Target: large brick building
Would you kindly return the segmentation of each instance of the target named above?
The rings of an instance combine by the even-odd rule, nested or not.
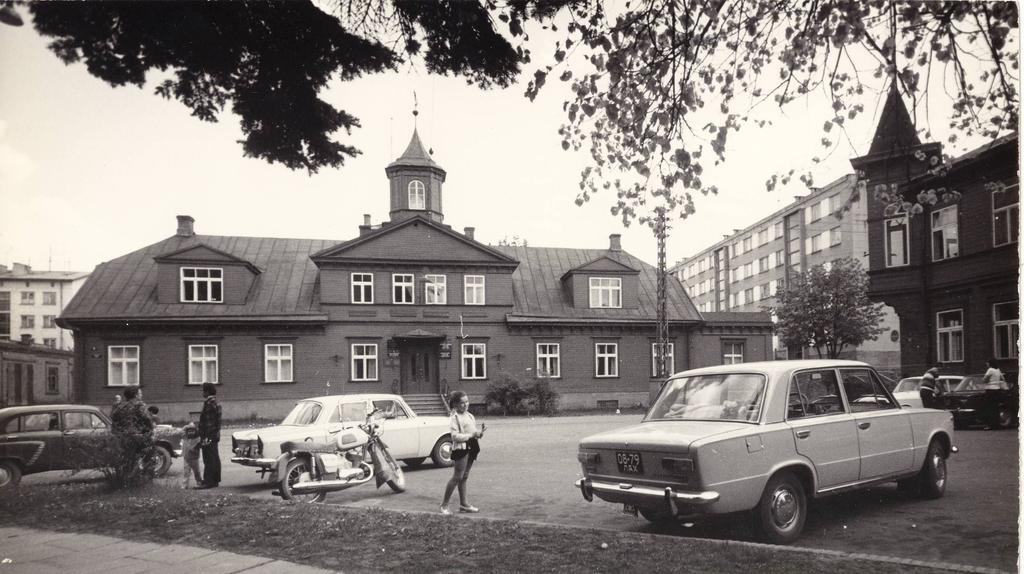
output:
[[[1019,162],[1018,133],[1011,133],[955,159],[943,163],[940,143],[921,143],[899,92],[891,89],[868,154],[850,161],[864,175],[869,194],[886,193],[914,202],[922,192],[935,191],[936,203],[925,202],[923,212],[910,214],[887,207],[886,201],[867,201],[870,262],[870,297],[894,307],[900,318],[903,375],[918,375],[935,363],[943,373],[964,374],[983,372],[987,358],[996,357],[1003,372],[1017,373],[1019,334]]]
[[[278,416],[297,398],[333,393],[387,392],[438,397],[450,390],[463,389],[478,403],[490,385],[507,373],[526,386],[542,376],[562,395],[562,407],[646,404],[651,391],[659,386],[652,361],[656,330],[656,269],[623,250],[618,235],[611,235],[607,248],[583,249],[489,246],[475,240],[473,227],[459,232],[443,223],[441,192],[447,173],[425,152],[416,132],[402,156],[386,167],[391,207],[389,220],[374,227],[367,216],[354,240],[337,241],[196,235],[192,217],[180,216],[174,236],[99,265],[58,322],[75,330],[79,401],[103,405],[125,384],[141,384],[147,402],[160,404],[165,417],[180,418],[197,409],[202,381],[218,382],[227,417]],[[678,282],[670,279],[667,291],[671,370],[770,357],[771,324],[764,313],[699,314]]]

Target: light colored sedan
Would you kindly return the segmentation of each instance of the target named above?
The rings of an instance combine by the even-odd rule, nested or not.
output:
[[[578,453],[584,476],[576,484],[586,500],[600,499],[623,505],[623,511],[658,522],[696,515],[747,512],[767,542],[788,543],[800,537],[810,499],[891,480],[930,499],[943,496],[946,486],[946,459],[955,449],[952,416],[944,411],[900,407],[872,367],[857,361],[820,360],[812,361],[778,361],[717,366],[677,373],[665,383],[641,424],[582,438]]]
[[[352,394],[348,395],[331,395],[300,400],[279,425],[258,429],[238,431],[232,434],[232,462],[256,468],[262,477],[270,473],[270,482],[277,481],[275,460],[281,453],[280,445],[286,441],[321,443],[332,442],[339,431],[365,422],[366,415],[376,407],[383,412],[383,439],[393,457],[410,466],[418,466],[429,456],[436,466],[452,466],[451,451],[452,444],[449,432],[449,418],[440,416],[418,416],[398,394]]]
[[[922,377],[918,376],[901,379],[893,390],[893,395],[900,404],[904,406],[924,408],[920,396],[920,388]],[[949,394],[960,383],[963,377],[954,375],[943,375],[938,377],[937,381],[943,394]]]

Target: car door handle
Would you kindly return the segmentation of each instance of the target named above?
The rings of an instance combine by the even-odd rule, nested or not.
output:
[[[801,439],[804,439],[809,437],[812,431],[808,430],[801,430],[796,432],[796,436]]]
[[[870,428],[871,424],[870,422],[862,422],[858,424],[858,427],[863,430]]]
[[[72,430],[66,430],[61,433],[65,436],[69,436],[77,434]]]

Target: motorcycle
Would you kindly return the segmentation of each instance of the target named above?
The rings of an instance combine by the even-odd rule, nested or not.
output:
[[[282,454],[277,459],[275,465],[279,479],[278,488],[272,492],[285,500],[303,500],[307,502],[322,502],[328,492],[338,491],[357,486],[376,478],[377,489],[386,483],[394,492],[400,493],[406,490],[404,473],[383,442],[381,425],[372,419],[382,409],[375,409],[367,414],[365,423],[352,428],[342,429],[333,443],[320,443],[287,441],[281,445]]]

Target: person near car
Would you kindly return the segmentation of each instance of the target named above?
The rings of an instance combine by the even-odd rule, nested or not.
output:
[[[125,450],[126,458],[124,462],[130,468],[141,460],[150,460],[150,454],[154,448],[153,434],[154,426],[146,407],[142,400],[141,390],[136,386],[129,386],[123,392],[123,400],[116,404],[111,415],[111,432],[120,439],[120,443]]]
[[[990,358],[987,362],[988,368],[984,374],[982,380],[982,385],[987,385],[992,384],[997,385],[1004,381],[1004,377],[1003,374],[999,368],[995,358]]]
[[[440,508],[441,514],[450,515],[449,502],[453,493],[457,488],[460,501],[459,511],[465,513],[476,513],[480,510],[469,503],[467,496],[467,483],[470,470],[480,450],[478,441],[483,437],[486,424],[481,424],[478,429],[473,415],[468,411],[469,399],[463,391],[454,391],[450,397],[449,405],[453,410],[450,419],[449,427],[452,440],[453,475],[446,485],[444,496]]]
[[[183,427],[183,436],[181,441],[183,465],[183,488],[189,488],[193,475],[197,486],[202,484],[202,477],[200,469],[200,438],[198,429],[194,422],[190,422]]]
[[[940,370],[936,367],[930,367],[922,377],[919,391],[923,408],[941,408],[938,398],[941,392],[937,378]]]
[[[159,409],[156,405],[151,405],[147,407],[147,411],[152,421],[154,426],[160,425]]]
[[[203,482],[195,488],[205,489],[218,487],[221,479],[221,466],[218,449],[220,437],[222,409],[216,398],[217,390],[213,383],[207,382],[202,385],[204,401],[199,421],[199,432],[203,464]]]

